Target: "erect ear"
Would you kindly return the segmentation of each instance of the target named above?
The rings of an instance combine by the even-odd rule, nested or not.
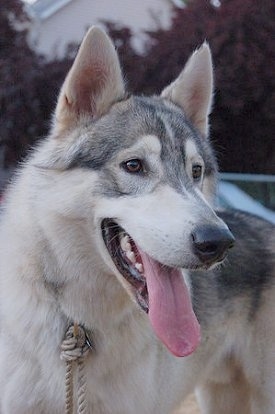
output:
[[[213,87],[213,72],[211,54],[208,44],[204,43],[200,48],[192,54],[180,75],[175,81],[163,90],[161,96],[180,106],[196,128],[204,135],[208,135],[208,117],[211,110]]]
[[[59,131],[72,127],[79,118],[88,115],[97,118],[107,112],[112,103],[121,98],[125,94],[123,78],[117,53],[111,40],[102,30],[97,27],[92,27],[86,35],[81,45],[75,60],[69,72],[61,89],[55,113],[56,126]]]

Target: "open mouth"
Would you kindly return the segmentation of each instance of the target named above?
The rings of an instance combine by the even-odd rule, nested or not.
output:
[[[103,238],[106,246],[113,261],[120,273],[131,286],[135,295],[137,302],[145,312],[149,312],[148,294],[146,280],[143,274],[144,270],[140,254],[135,243],[125,231],[116,223],[112,220],[108,219],[104,219],[101,225]]]
[[[142,309],[148,314],[151,325],[157,336],[172,353],[177,356],[184,356],[188,355],[194,351],[198,344],[200,339],[200,327],[193,311],[188,289],[185,283],[181,269],[169,267],[155,260],[138,246],[130,235],[112,219],[103,219],[101,224],[102,236],[108,251],[117,269],[131,287],[137,302]]]

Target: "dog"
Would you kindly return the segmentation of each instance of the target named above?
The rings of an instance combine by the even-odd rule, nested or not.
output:
[[[262,220],[241,212],[214,212],[213,205],[217,176],[217,164],[208,136],[208,118],[211,110],[213,90],[213,70],[209,46],[204,44],[192,54],[178,78],[164,89],[159,97],[131,96],[127,94],[117,53],[109,37],[99,28],[93,27],[88,32],[61,89],[49,135],[39,143],[19,170],[6,194],[1,218],[0,359],[0,414],[56,414],[77,412],[93,414],[171,414],[189,393],[196,390],[203,414],[275,414],[275,286],[274,226]]]

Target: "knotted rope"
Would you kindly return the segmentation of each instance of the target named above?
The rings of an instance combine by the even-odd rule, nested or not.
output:
[[[87,408],[86,389],[86,379],[84,361],[88,354],[90,349],[92,348],[91,343],[83,327],[77,324],[74,324],[69,327],[65,335],[65,337],[61,345],[61,359],[66,362],[65,389],[66,394],[65,407],[65,414],[73,414],[74,410],[74,386],[73,382],[74,372],[73,368],[77,363],[77,414],[88,414]]]

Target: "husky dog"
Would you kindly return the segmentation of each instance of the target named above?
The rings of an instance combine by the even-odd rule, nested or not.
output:
[[[157,97],[127,96],[116,50],[107,35],[98,28],[92,28],[86,36],[60,93],[50,135],[38,146],[18,173],[6,196],[2,215],[0,261],[1,270],[0,397],[0,414],[61,414],[65,412],[68,366],[60,357],[60,348],[69,326],[81,327],[93,346],[89,352],[86,346],[81,368],[86,377],[81,413],[100,414],[167,414],[172,412],[188,394],[197,387],[202,412],[206,414],[275,414],[275,291],[274,228],[257,218],[236,212],[217,215],[212,209],[217,173],[216,161],[208,139],[208,119],[212,98],[212,65],[209,47],[205,44],[191,56],[180,76]],[[71,379],[77,392],[77,366],[71,364]],[[72,411],[77,409],[76,398],[71,397]]]

